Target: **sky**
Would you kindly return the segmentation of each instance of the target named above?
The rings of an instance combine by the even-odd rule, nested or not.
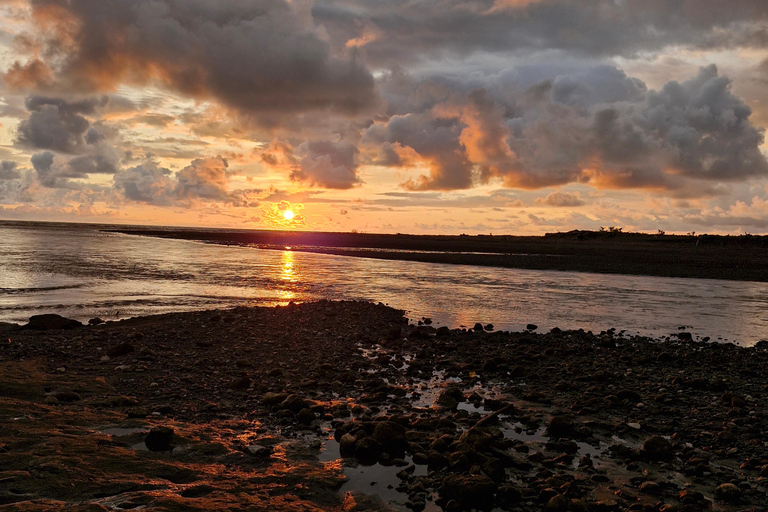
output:
[[[609,227],[642,232],[752,234],[768,233],[768,149],[768,1],[755,0],[197,0],[0,0],[0,219],[271,229],[443,234],[537,234]]]

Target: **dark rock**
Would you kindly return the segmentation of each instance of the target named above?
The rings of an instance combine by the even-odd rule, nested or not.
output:
[[[249,388],[252,382],[250,378],[246,377],[241,377],[233,382],[230,386],[231,389],[236,390],[245,390]]]
[[[273,448],[261,445],[250,445],[246,447],[246,452],[252,456],[258,458],[267,458],[271,456],[273,452]]]
[[[213,487],[206,485],[197,485],[199,486],[190,487],[185,489],[181,492],[181,496],[185,498],[197,498],[206,496],[210,494],[214,491]]]
[[[91,325],[98,325],[104,323],[105,323],[103,319],[96,317],[97,318],[93,318],[89,319],[88,324]]]
[[[364,437],[356,442],[354,452],[357,459],[364,464],[371,464],[375,463],[381,453],[381,447],[380,443],[371,437]]]
[[[735,485],[731,483],[723,483],[716,488],[714,495],[716,499],[729,503],[734,504],[738,503],[741,499],[742,491]]]
[[[642,401],[640,394],[632,390],[628,390],[620,390],[616,395],[619,400],[626,400],[632,403],[637,403]]]
[[[486,324],[485,329],[487,331],[493,331],[494,329],[494,325],[489,323],[490,324]]]
[[[521,501],[523,497],[522,493],[514,486],[510,484],[503,484],[498,487],[498,497],[503,500],[505,505],[509,506],[511,505],[515,505]]]
[[[172,443],[174,436],[174,430],[169,427],[159,427],[150,430],[144,440],[147,447],[150,451],[156,452],[167,451],[173,449]]]
[[[398,454],[405,451],[407,447],[406,430],[403,426],[392,421],[383,421],[377,423],[372,436],[381,446],[383,450],[393,455]]]
[[[527,330],[534,331],[538,329],[538,327],[536,324],[529,323],[526,327]]]
[[[479,332],[484,331],[484,328],[482,324],[478,322],[478,323],[475,324],[473,330]]]
[[[133,352],[136,350],[132,344],[125,342],[127,343],[122,343],[115,346],[111,348],[107,351],[107,355],[111,358],[122,356]]]
[[[306,425],[310,425],[315,419],[315,413],[309,408],[301,409],[297,415],[297,421],[302,424]]]
[[[567,512],[569,508],[570,502],[565,496],[561,494],[557,494],[550,499],[545,506],[544,509],[545,512]]]
[[[643,444],[641,452],[643,456],[651,460],[663,461],[670,460],[673,456],[672,444],[666,439],[660,436],[653,436],[646,439]]]
[[[450,336],[450,330],[449,328],[445,326],[440,326],[436,331],[436,336],[439,338],[445,338]]]
[[[493,507],[497,490],[496,484],[485,475],[450,475],[443,480],[439,492],[441,497],[451,500],[455,500],[459,502],[461,506],[468,510],[474,508],[483,510],[487,510]]]
[[[58,391],[51,394],[60,402],[75,402],[80,400],[81,398],[79,394],[72,391],[64,390]]]
[[[644,481],[640,486],[640,491],[644,493],[649,495],[656,496],[661,494],[662,490],[661,486],[657,482],[651,481]]]
[[[280,408],[290,410],[297,413],[310,405],[307,401],[300,397],[299,395],[294,394],[288,396],[284,401],[280,403]]]
[[[566,416],[554,416],[551,420],[546,433],[551,437],[560,438],[566,438],[574,436],[576,429],[573,420]]]
[[[72,329],[83,326],[79,321],[66,318],[56,314],[43,314],[30,317],[29,322],[22,328],[32,330],[45,330]]]
[[[356,436],[349,433],[347,433],[342,435],[339,442],[340,453],[342,457],[350,457],[354,455],[355,447],[357,440]]]
[[[282,393],[266,392],[262,397],[262,403],[266,405],[276,405],[280,404],[290,396],[286,393]]]

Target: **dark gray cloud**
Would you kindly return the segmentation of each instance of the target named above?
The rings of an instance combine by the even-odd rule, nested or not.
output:
[[[768,164],[760,148],[764,138],[763,130],[750,123],[751,108],[731,92],[730,79],[719,75],[715,66],[702,68],[697,76],[683,82],[670,81],[659,90],[648,90],[643,83],[612,67],[599,67],[584,72],[558,76],[522,90],[504,84],[505,77],[496,75],[481,79],[411,83],[410,114],[393,116],[386,121],[376,123],[365,131],[362,143],[379,148],[372,161],[402,165],[402,159],[394,159],[392,143],[397,145],[396,157],[406,153],[408,147],[429,166],[429,173],[404,184],[408,188],[441,190],[464,188],[499,177],[510,188],[537,188],[579,182],[614,188],[691,189],[690,181],[735,181],[768,175]]]
[[[629,56],[661,50],[667,46],[688,46],[700,48],[765,47],[768,43],[766,28],[768,5],[764,2],[753,0],[677,0],[542,0],[526,2],[497,0],[427,0],[376,2],[369,0],[317,0],[313,9],[314,18],[326,27],[335,45],[341,47],[353,40],[363,45],[368,60],[376,65],[399,65],[440,58],[446,54],[465,56],[478,52],[548,51],[553,50],[585,56]]]
[[[27,109],[30,113],[28,118],[19,123],[17,133],[17,141],[20,145],[34,149],[43,149],[72,154],[81,152],[86,144],[92,144],[95,133],[90,133],[91,122],[84,116],[94,114],[98,106],[106,105],[109,101],[107,97],[93,98],[76,101],[68,101],[63,99],[39,96],[29,96],[25,104]]]
[[[297,164],[290,174],[292,180],[306,182],[311,185],[335,189],[345,189],[350,188],[360,183],[357,173],[359,150],[355,145],[346,141],[333,142],[329,141],[312,141],[303,143],[296,148],[294,155]]]
[[[171,171],[166,168],[162,168],[153,162],[146,162],[137,166],[122,170],[115,174],[113,184],[114,188],[123,192],[125,198],[131,201],[161,205],[171,205],[175,194],[175,184],[171,178]]]
[[[180,93],[199,98],[212,98],[246,113],[275,111],[290,112],[330,108],[344,113],[356,112],[368,107],[375,101],[374,79],[353,51],[344,56],[333,54],[323,32],[313,26],[307,3],[279,0],[224,0],[213,2],[202,0],[140,0],[129,2],[118,0],[31,0],[38,19],[67,16],[73,23],[48,25],[60,31],[46,34],[48,40],[47,51],[54,69],[62,83],[89,91],[112,89],[122,82],[144,83],[159,82]]]
[[[21,178],[21,174],[17,167],[17,163],[12,161],[4,160],[0,162],[0,180],[10,180],[17,179]]]

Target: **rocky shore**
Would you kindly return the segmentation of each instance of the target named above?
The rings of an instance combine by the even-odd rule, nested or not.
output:
[[[487,323],[465,331],[433,326],[428,319],[408,321],[400,311],[368,302],[318,302],[272,308],[251,308],[163,315],[81,326],[52,317],[37,318],[26,327],[0,324],[0,508],[19,510],[394,510],[623,511],[765,510],[768,505],[768,343],[749,348],[693,341],[683,333],[664,341],[625,336],[621,332],[539,331],[534,325],[519,333],[497,332]]]

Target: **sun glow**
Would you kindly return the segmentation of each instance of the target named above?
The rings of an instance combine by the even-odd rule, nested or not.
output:
[[[285,210],[284,214],[283,215],[285,219],[290,221],[291,220],[294,218],[294,213],[290,210]]]

